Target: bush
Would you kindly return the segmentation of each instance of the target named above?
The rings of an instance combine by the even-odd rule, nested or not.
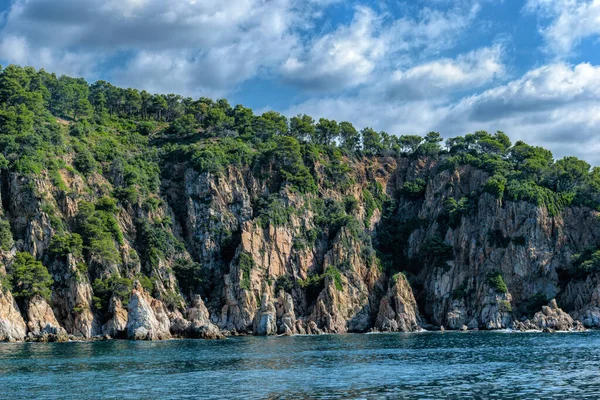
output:
[[[294,285],[294,283],[290,277],[286,275],[281,275],[283,276],[278,277],[275,282],[275,294],[276,296],[281,289],[285,292],[290,293]]]
[[[8,221],[4,220],[0,220],[0,248],[5,251],[9,251],[12,247],[14,243],[13,239],[10,225]]]
[[[53,255],[60,257],[66,257],[69,253],[77,257],[81,256],[83,248],[83,243],[82,239],[80,235],[76,233],[71,234],[67,233],[65,234],[56,234],[52,237],[49,250]]]
[[[124,307],[128,307],[129,298],[133,288],[133,281],[130,279],[116,276],[112,276],[105,279],[95,279],[92,284],[93,294],[94,294],[93,301],[94,308],[101,313],[107,313],[110,298],[114,295],[120,299]]]
[[[325,270],[323,276],[324,277],[328,277],[332,279],[334,283],[336,290],[341,291],[343,291],[343,283],[341,273],[336,267],[332,266],[328,266]]]
[[[240,287],[245,290],[250,290],[251,286],[251,271],[254,266],[254,261],[251,255],[247,253],[243,252],[240,253],[238,262],[239,268],[242,272],[242,280],[240,283]]]
[[[427,185],[424,179],[418,178],[416,180],[410,181],[405,182],[400,189],[400,194],[405,196],[411,199],[418,199],[423,197],[425,193]]]
[[[16,254],[15,258],[10,268],[10,279],[14,297],[17,298],[29,299],[35,296],[40,296],[49,300],[51,293],[51,288],[53,280],[46,267],[41,262],[36,260],[32,255],[28,253],[21,252]]]
[[[483,188],[484,191],[493,195],[498,199],[502,199],[503,198],[506,185],[507,181],[505,177],[498,175],[496,175],[488,179]]]
[[[488,285],[498,293],[507,293],[508,289],[503,279],[502,275],[498,272],[493,272],[488,275],[487,281]]]

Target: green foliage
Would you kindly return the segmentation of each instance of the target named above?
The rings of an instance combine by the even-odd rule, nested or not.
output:
[[[291,292],[294,286],[294,283],[290,277],[286,275],[282,275],[276,279],[274,289],[275,287],[275,292],[276,296],[278,294],[280,290],[282,290],[287,293]]]
[[[470,198],[468,197],[461,197],[458,202],[453,197],[449,197],[444,203],[445,214],[447,218],[449,226],[454,229],[458,227],[460,224],[462,217],[470,215],[475,207]]]
[[[544,187],[538,185],[532,181],[525,181],[511,180],[506,188],[506,199],[514,201],[526,201],[534,204],[538,206],[542,206],[546,207],[550,216],[555,216],[559,214],[563,208],[570,205],[574,198],[574,193],[558,193]]]
[[[254,266],[254,261],[251,255],[247,253],[243,252],[239,254],[238,263],[239,268],[242,272],[242,279],[240,283],[240,287],[245,290],[250,290],[251,286],[251,271]]]
[[[119,263],[120,257],[116,247],[115,242],[120,245],[124,243],[123,236],[115,216],[117,209],[114,199],[106,198],[101,198],[95,204],[84,202],[80,202],[79,207],[79,213],[77,217],[77,230],[83,241],[83,246],[88,255],[92,258],[111,263]]]
[[[579,279],[583,279],[587,278],[591,274],[600,271],[600,248],[596,247],[587,247],[583,252],[578,254],[574,254],[571,258],[574,270],[571,274],[573,278]]]
[[[275,195],[273,195],[267,198],[262,197],[256,200],[255,205],[256,214],[255,217],[260,226],[264,228],[268,227],[270,225],[277,226],[281,226],[289,223],[291,217],[296,211],[295,207],[287,206],[282,199]]]
[[[229,138],[225,138],[215,142],[204,142],[191,146],[188,151],[192,164],[198,172],[207,172],[215,174],[221,174],[226,170],[228,166],[236,166],[249,165],[252,161],[256,153],[249,145],[238,139]]]
[[[127,278],[116,276],[110,276],[109,278],[101,279],[99,278],[94,280],[92,284],[93,295],[93,305],[97,312],[104,314],[107,312],[110,299],[114,295],[120,299],[124,307],[127,307],[133,286],[133,281]]]
[[[323,274],[323,277],[329,277],[334,283],[335,288],[339,291],[343,291],[343,282],[342,278],[341,273],[335,266],[328,266],[325,270]]]
[[[445,243],[441,237],[437,236],[432,236],[423,242],[420,249],[418,259],[423,260],[430,263],[430,265],[446,269],[447,265],[446,261],[453,259],[454,255],[453,247]]]
[[[495,175],[487,180],[483,188],[483,191],[489,193],[493,195],[498,199],[502,199],[503,197],[507,182],[506,178],[500,175]]]
[[[467,284],[468,283],[464,282],[452,292],[452,298],[456,300],[461,300],[466,298],[470,296],[474,292],[473,288],[469,289]]]
[[[69,232],[64,234],[56,234],[52,237],[49,249],[51,253],[58,257],[65,257],[70,254],[74,255],[75,257],[79,257],[82,255],[83,247],[83,241],[80,235],[76,233],[70,234]]]
[[[512,306],[510,302],[506,300],[502,300],[500,301],[499,302],[499,307],[500,311],[505,312],[511,313],[513,310],[512,311]]]
[[[498,293],[507,293],[508,289],[503,279],[502,275],[498,272],[492,272],[488,275],[487,279],[487,283],[492,289]]]
[[[9,251],[12,247],[14,243],[11,230],[10,223],[5,220],[0,220],[0,249],[5,251]]]
[[[288,183],[294,188],[303,193],[311,193],[316,191],[316,184],[309,170],[304,164],[301,147],[299,143],[295,138],[287,136],[284,136],[275,138],[274,147],[265,154],[267,158],[273,160],[274,166],[279,172],[284,184]]]
[[[178,282],[178,284],[182,292],[187,295],[191,295],[197,292],[198,287],[203,283],[205,273],[201,265],[188,259],[181,258],[176,260],[173,269]]]
[[[545,294],[541,293],[537,293],[531,297],[524,300],[520,303],[520,312],[529,318],[533,317],[535,313],[541,311],[542,307],[548,304],[548,299]]]
[[[147,270],[157,267],[160,259],[164,259],[174,257],[176,253],[183,251],[185,249],[183,243],[174,236],[166,227],[163,221],[155,221],[151,222],[147,220],[138,220],[139,244],[139,248],[143,250],[141,259],[147,264]]]
[[[53,280],[46,267],[39,261],[37,261],[30,253],[18,252],[14,260],[9,269],[9,277],[12,289],[13,296],[18,299],[29,299],[35,296],[40,296],[48,300],[50,299],[51,291]]]
[[[426,190],[427,184],[424,179],[419,178],[414,179],[416,180],[410,181],[406,181],[400,189],[400,194],[414,200],[422,198],[424,195]]]

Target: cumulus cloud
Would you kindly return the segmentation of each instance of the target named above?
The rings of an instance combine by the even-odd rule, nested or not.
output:
[[[181,90],[183,94],[214,93],[225,92],[246,79],[257,74],[261,67],[269,67],[279,62],[296,47],[297,38],[293,28],[305,20],[314,2],[301,3],[294,0],[205,0],[201,1],[177,0],[167,2],[156,0],[92,0],[84,2],[77,0],[65,0],[58,2],[46,0],[17,0],[7,14],[2,32],[3,40],[1,58],[14,62],[70,73],[84,70],[60,68],[78,55],[91,69],[107,58],[128,55],[126,63],[110,73],[110,78],[121,84],[159,91]],[[97,58],[89,58],[89,53],[97,54]]]
[[[386,87],[387,97],[393,99],[438,99],[443,100],[445,95],[450,93],[482,87],[495,79],[504,76],[505,68],[502,58],[503,48],[499,45],[492,47],[479,49],[457,57],[453,59],[449,58],[439,59],[403,70],[397,70],[393,72],[390,81],[385,83]]]
[[[380,19],[371,9],[364,7],[358,7],[351,24],[347,26],[342,26],[333,32],[320,37],[306,46],[307,48],[303,53],[287,58],[282,67],[283,74],[286,79],[310,89],[325,90],[336,90],[355,86],[363,83],[368,80],[376,65],[385,53],[385,43],[379,35]]]
[[[481,129],[491,131],[502,130],[510,134],[513,139],[550,147],[557,157],[576,155],[600,166],[600,145],[597,139],[600,128],[600,67],[584,63],[573,66],[560,63],[533,69],[519,78],[476,94],[454,100],[449,96],[444,103],[437,98],[413,98],[400,102],[389,102],[376,90],[361,92],[358,96],[346,97],[342,96],[308,100],[287,110],[288,114],[308,113],[314,116],[332,116],[340,120],[349,120],[359,127],[370,126],[398,135],[412,133],[423,134],[432,130],[441,132],[445,137],[461,135]]]
[[[559,56],[566,56],[570,54],[580,41],[588,37],[595,37],[600,36],[600,0],[528,0],[524,10],[538,14],[550,22],[541,28],[541,32],[545,39],[548,50]]]

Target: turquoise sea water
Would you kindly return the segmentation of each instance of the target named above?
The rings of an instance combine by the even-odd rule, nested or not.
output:
[[[237,337],[222,341],[178,340],[155,342],[110,341],[106,342],[0,344],[0,399],[100,399],[147,399],[202,398],[215,399],[290,398],[412,398],[416,399],[463,398],[506,398],[575,399],[600,397],[600,332],[561,333],[435,332],[437,333],[300,336],[294,337]]]

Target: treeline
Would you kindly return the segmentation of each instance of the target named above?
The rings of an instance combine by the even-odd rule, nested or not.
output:
[[[484,170],[491,175],[484,189],[500,198],[529,201],[548,206],[551,213],[556,213],[563,206],[575,203],[597,208],[600,203],[600,169],[574,157],[568,157],[555,161],[550,151],[520,141],[513,145],[507,135],[501,132],[492,134],[482,131],[443,141],[439,133],[431,132],[424,136],[412,135],[393,135],[367,127],[359,130],[350,123],[321,118],[317,121],[307,114],[288,118],[272,110],[256,116],[252,110],[241,105],[231,106],[226,99],[213,100],[205,98],[194,99],[173,94],[154,94],[130,88],[119,88],[105,81],[88,84],[84,79],[60,76],[32,68],[11,65],[0,71],[0,166],[15,165],[17,170],[35,172],[42,167],[32,160],[40,157],[40,151],[54,145],[53,153],[60,152],[62,140],[52,116],[71,120],[71,134],[82,139],[80,148],[76,148],[79,164],[88,172],[97,163],[107,159],[106,148],[100,156],[91,153],[83,146],[94,147],[85,138],[86,132],[109,126],[119,131],[134,131],[140,135],[161,134],[178,145],[177,151],[185,150],[199,169],[217,172],[227,164],[265,161],[265,153],[280,160],[284,177],[290,182],[301,181],[313,191],[315,187],[310,178],[311,164],[317,153],[328,153],[332,172],[344,171],[345,165],[336,149],[348,157],[372,156],[419,157],[439,159],[439,169],[453,169],[468,164]]]

